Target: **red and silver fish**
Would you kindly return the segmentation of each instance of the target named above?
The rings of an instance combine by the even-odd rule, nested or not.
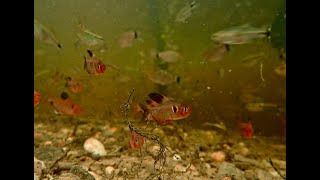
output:
[[[88,53],[90,57],[88,58],[87,59],[84,55],[84,69],[90,74],[96,75],[100,75],[103,74],[106,69],[106,67],[110,67],[119,70],[119,69],[111,65],[104,64],[101,59],[97,57],[93,54],[91,50],[87,50]]]
[[[243,132],[243,137],[246,138],[252,138],[253,136],[253,127],[251,123],[252,122],[248,122],[244,123],[246,122],[241,122],[239,125],[240,128]]]
[[[78,81],[72,79],[71,77],[67,77],[66,79],[66,83],[65,85],[69,90],[70,91],[73,93],[78,93],[82,92],[83,88],[82,84]]]
[[[63,92],[60,98],[53,97],[48,99],[48,102],[52,105],[55,110],[55,112],[59,114],[74,115],[79,115],[82,113],[82,109],[79,105],[75,103],[71,100],[66,92]]]
[[[40,103],[41,95],[41,94],[34,89],[34,107],[35,107]]]
[[[136,133],[135,131],[131,130],[130,129],[129,140],[129,145],[131,149],[136,150],[140,149],[143,146],[144,142],[144,137]]]
[[[170,98],[166,97],[163,95],[156,93],[151,93],[148,95],[150,99],[145,102],[148,104],[144,105],[140,104],[139,107],[142,109],[140,109],[144,114],[146,119],[149,120],[154,120],[160,125],[170,123],[175,120],[178,120],[186,118],[191,114],[192,110],[191,106],[183,105]]]

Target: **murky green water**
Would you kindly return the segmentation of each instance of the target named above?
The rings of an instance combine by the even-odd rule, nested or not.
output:
[[[123,117],[120,107],[126,100],[131,89],[135,87],[134,102],[141,102],[146,95],[151,92],[160,92],[159,86],[155,84],[147,78],[145,72],[152,72],[158,63],[151,56],[151,52],[157,50],[166,50],[174,47],[183,55],[184,59],[178,62],[170,64],[167,70],[180,76],[181,82],[168,85],[163,94],[191,105],[193,109],[191,116],[176,123],[197,128],[210,128],[201,125],[205,122],[224,121],[229,131],[235,128],[239,119],[245,119],[249,116],[252,121],[256,134],[267,135],[283,135],[285,111],[271,110],[260,112],[249,112],[244,108],[245,104],[239,99],[245,89],[254,89],[254,96],[265,102],[272,102],[285,107],[286,99],[286,80],[275,73],[274,69],[284,61],[280,56],[279,49],[273,47],[266,37],[248,44],[238,45],[232,45],[229,53],[225,55],[221,61],[215,62],[204,61],[202,54],[213,45],[211,34],[227,28],[248,23],[257,27],[268,26],[274,22],[279,11],[283,9],[284,1],[271,0],[252,0],[248,1],[222,0],[207,0],[197,1],[198,5],[184,23],[176,22],[175,18],[180,9],[186,6],[187,1],[169,0],[94,0],[90,1],[71,0],[67,1],[35,1],[34,17],[51,29],[63,46],[62,50],[35,39],[34,47],[35,77],[35,87],[43,96],[41,103],[35,109],[36,114],[53,114],[53,110],[44,100],[51,96],[59,96],[62,91],[66,91],[64,76],[69,76],[81,81],[84,86],[84,91],[78,95],[70,93],[71,98],[85,109],[86,113],[84,118],[90,120],[109,121],[113,119],[119,119]],[[86,47],[75,47],[77,22],[83,23],[87,28],[104,37],[108,48],[105,52],[93,51],[96,55],[102,58],[105,63],[117,66],[121,71],[107,70],[102,76],[90,76],[83,68],[84,61],[83,55],[87,56]],[[130,48],[119,48],[118,39],[120,35],[129,30],[134,30],[138,32],[138,38]],[[247,56],[261,53],[265,55],[262,62],[263,66],[263,85],[260,73],[260,62],[250,67],[245,67],[241,60]],[[220,77],[218,71],[224,69],[224,76]],[[63,77],[54,76],[59,72]]]

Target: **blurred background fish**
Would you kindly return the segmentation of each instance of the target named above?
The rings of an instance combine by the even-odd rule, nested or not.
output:
[[[38,21],[39,20],[34,19],[34,37],[45,43],[49,44],[54,45],[60,49],[62,48],[62,45],[57,39],[51,30],[50,30]]]
[[[257,28],[252,26],[248,24],[244,24],[244,25],[228,28],[224,30],[219,31],[211,35],[211,39],[216,42],[223,44],[243,44],[251,42],[256,39],[258,39],[266,37],[270,37],[270,33],[271,29],[269,28]]]

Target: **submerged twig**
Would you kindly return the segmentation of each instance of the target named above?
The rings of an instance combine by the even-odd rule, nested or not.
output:
[[[286,177],[284,177],[274,165],[270,157],[269,156],[269,161],[271,165],[276,171],[283,179],[286,179]]]
[[[138,128],[133,125],[130,121],[128,117],[129,112],[130,108],[130,104],[132,100],[132,96],[135,89],[133,89],[129,95],[129,97],[127,101],[123,106],[125,110],[124,111],[126,123],[127,123],[130,130],[130,131],[134,131],[137,134],[147,139],[156,143],[160,146],[159,153],[153,158],[155,159],[154,166],[154,171],[156,168],[156,166],[159,161],[159,165],[161,171],[162,170],[161,167],[167,165],[166,160],[166,151],[173,155],[173,153],[169,150],[165,144],[161,142],[159,137],[156,135],[152,134],[149,132]],[[142,163],[142,160],[141,161]]]

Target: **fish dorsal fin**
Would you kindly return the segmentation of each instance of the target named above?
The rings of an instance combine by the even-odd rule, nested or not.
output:
[[[94,57],[95,56],[91,50],[87,50],[88,53],[90,57]]]
[[[159,104],[162,104],[170,101],[172,100],[168,98],[163,95],[162,95],[158,93],[150,93],[148,96],[154,101]]]

